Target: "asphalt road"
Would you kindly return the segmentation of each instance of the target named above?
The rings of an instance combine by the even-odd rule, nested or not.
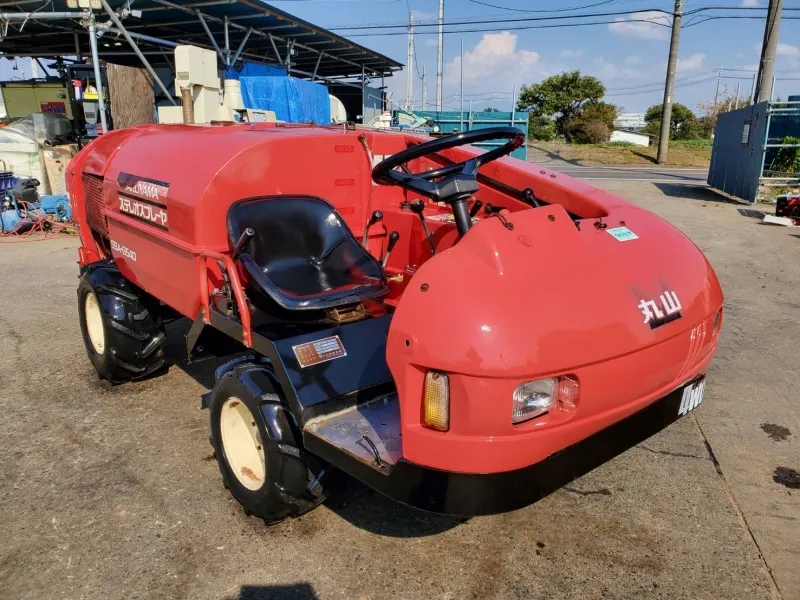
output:
[[[708,169],[686,168],[634,167],[600,166],[579,166],[562,161],[554,164],[548,164],[547,167],[574,178],[597,181],[612,180],[643,181],[652,182],[705,184],[707,180]]]
[[[703,404],[691,415],[534,505],[508,514],[464,520],[426,514],[405,508],[352,481],[343,481],[326,503],[305,516],[271,527],[245,515],[223,487],[208,441],[208,416],[198,406],[211,381],[214,363],[191,367],[184,362],[182,328],[178,323],[169,331],[169,373],[146,381],[112,387],[97,380],[82,347],[76,309],[76,242],[72,239],[0,245],[0,596],[3,600],[78,599],[203,599],[226,600],[287,599],[473,599],[585,598],[800,599],[800,414],[797,409],[800,263],[785,258],[797,254],[799,240],[790,229],[765,227],[703,190],[686,191],[691,186],[618,181],[602,185],[666,217],[693,238],[714,264],[726,294],[726,321]]]
[[[635,181],[644,181],[656,183],[699,184],[706,184],[708,173],[708,168],[684,168],[649,166],[623,166],[583,165],[562,159],[551,153],[544,152],[536,148],[528,147],[528,160],[546,169],[553,170],[578,179],[589,180],[601,182],[618,180]]]

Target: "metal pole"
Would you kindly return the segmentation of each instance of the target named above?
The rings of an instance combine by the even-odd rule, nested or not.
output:
[[[231,66],[230,59],[231,56],[228,18],[226,14],[224,17],[224,45],[225,63],[227,66]]]
[[[102,134],[108,131],[107,119],[105,109],[105,102],[101,77],[101,73],[98,54],[95,21],[93,16],[90,17],[89,30],[90,44],[92,59],[95,82],[98,95],[98,104],[102,130]]]
[[[771,100],[771,94],[768,86],[774,75],[775,58],[778,44],[779,32],[782,8],[782,0],[769,0],[768,12],[762,46],[761,58],[759,68],[756,92],[756,102],[758,103]]]
[[[756,86],[757,82],[757,74],[753,74],[753,80],[751,88],[750,100],[749,104],[754,104]]]
[[[464,106],[463,85],[463,38],[461,39],[460,56],[460,131],[463,132],[463,110]]]
[[[678,55],[683,7],[683,0],[675,0],[675,7],[673,17],[672,30],[663,104],[659,142],[658,146],[657,163],[661,165],[665,164],[667,159],[671,126],[672,102]]]
[[[405,109],[410,111],[413,103],[413,91],[414,49],[413,26],[414,21],[413,16],[413,12],[409,12],[408,38],[407,59],[407,83]]]
[[[423,65],[422,82],[422,109],[424,112],[427,108],[427,104],[426,97],[427,93],[426,78],[426,67],[427,66]]]
[[[739,97],[740,89],[741,82],[737,82],[735,97],[734,110],[738,110]]]
[[[512,93],[511,116],[511,125],[513,128],[515,119],[516,101],[516,86],[515,84],[512,88]]]
[[[768,100],[771,102],[773,101],[776,83],[776,76],[773,76],[772,79],[769,96]]]
[[[106,0],[101,0],[101,4],[110,17],[115,26],[125,38],[150,75],[168,99],[174,106],[178,105],[172,95],[167,89],[150,64],[147,60],[142,52],[134,42],[132,38],[122,24],[117,16],[108,4]],[[93,57],[96,52],[96,39],[90,34],[90,40],[94,46],[93,51]]]
[[[7,13],[9,12],[0,13],[0,20],[4,21],[17,20],[27,21],[32,18],[36,20],[76,19],[85,18],[87,13],[74,11],[75,12],[17,12]]]
[[[312,78],[312,82],[315,81],[318,69],[324,53],[320,53],[317,60],[313,71]]]
[[[443,39],[444,0],[439,0],[438,21],[438,44],[437,67],[437,79],[436,102],[436,111],[442,111],[442,95],[443,73]]]
[[[718,100],[718,96],[719,92],[721,77],[721,70],[718,70],[718,72],[716,88],[714,100],[714,107],[716,108]]]
[[[362,65],[361,85],[362,105],[361,117],[362,115],[362,124],[364,123],[366,108],[366,86],[365,67]]]
[[[78,33],[74,31],[73,35],[74,37],[74,41],[76,58],[78,61],[82,61],[82,57]]]
[[[148,41],[153,43],[170,47],[177,47],[179,44],[171,41],[146,35],[133,32],[128,32],[128,35],[135,39],[139,39],[144,41]],[[114,27],[109,27],[107,31],[114,33],[122,33],[122,31]]]
[[[240,56],[250,36],[253,32],[253,28],[251,26],[245,35],[231,61],[230,62],[230,66],[233,67]],[[320,53],[319,58],[320,60],[322,56],[322,53]],[[318,59],[317,65],[318,67],[319,61]],[[316,68],[315,73],[316,75]]]

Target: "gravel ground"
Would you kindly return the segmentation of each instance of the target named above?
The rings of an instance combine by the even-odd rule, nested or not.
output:
[[[199,409],[200,395],[209,388],[213,364],[197,369],[182,362],[182,326],[171,327],[168,355],[172,364],[166,376],[113,388],[97,380],[81,343],[76,309],[76,242],[68,239],[0,245],[0,358],[2,433],[0,437],[0,599],[126,599],[177,598],[238,600],[270,598],[373,599],[392,598],[800,598],[800,483],[800,417],[797,409],[800,263],[796,261],[800,231],[766,226],[698,186],[602,181],[605,187],[661,214],[692,237],[713,262],[726,293],[727,320],[703,403],[695,413],[533,506],[509,514],[463,520],[425,514],[401,506],[351,480],[341,481],[328,503],[301,518],[271,527],[245,515],[224,489],[208,443],[207,414]]]

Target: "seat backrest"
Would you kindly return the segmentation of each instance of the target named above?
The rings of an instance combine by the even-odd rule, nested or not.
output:
[[[240,201],[231,207],[228,214],[228,232],[233,247],[245,229],[250,226],[256,233],[245,249],[262,269],[269,270],[270,265],[276,265],[302,257],[313,259],[323,256],[334,246],[342,242],[343,238],[352,237],[346,225],[331,206],[323,200],[315,197],[283,196]]]

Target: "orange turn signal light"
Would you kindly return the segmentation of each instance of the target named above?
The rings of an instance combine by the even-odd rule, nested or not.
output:
[[[439,431],[449,431],[449,378],[447,374],[434,371],[427,371],[425,378],[423,392],[423,416],[422,423],[425,427]]]

